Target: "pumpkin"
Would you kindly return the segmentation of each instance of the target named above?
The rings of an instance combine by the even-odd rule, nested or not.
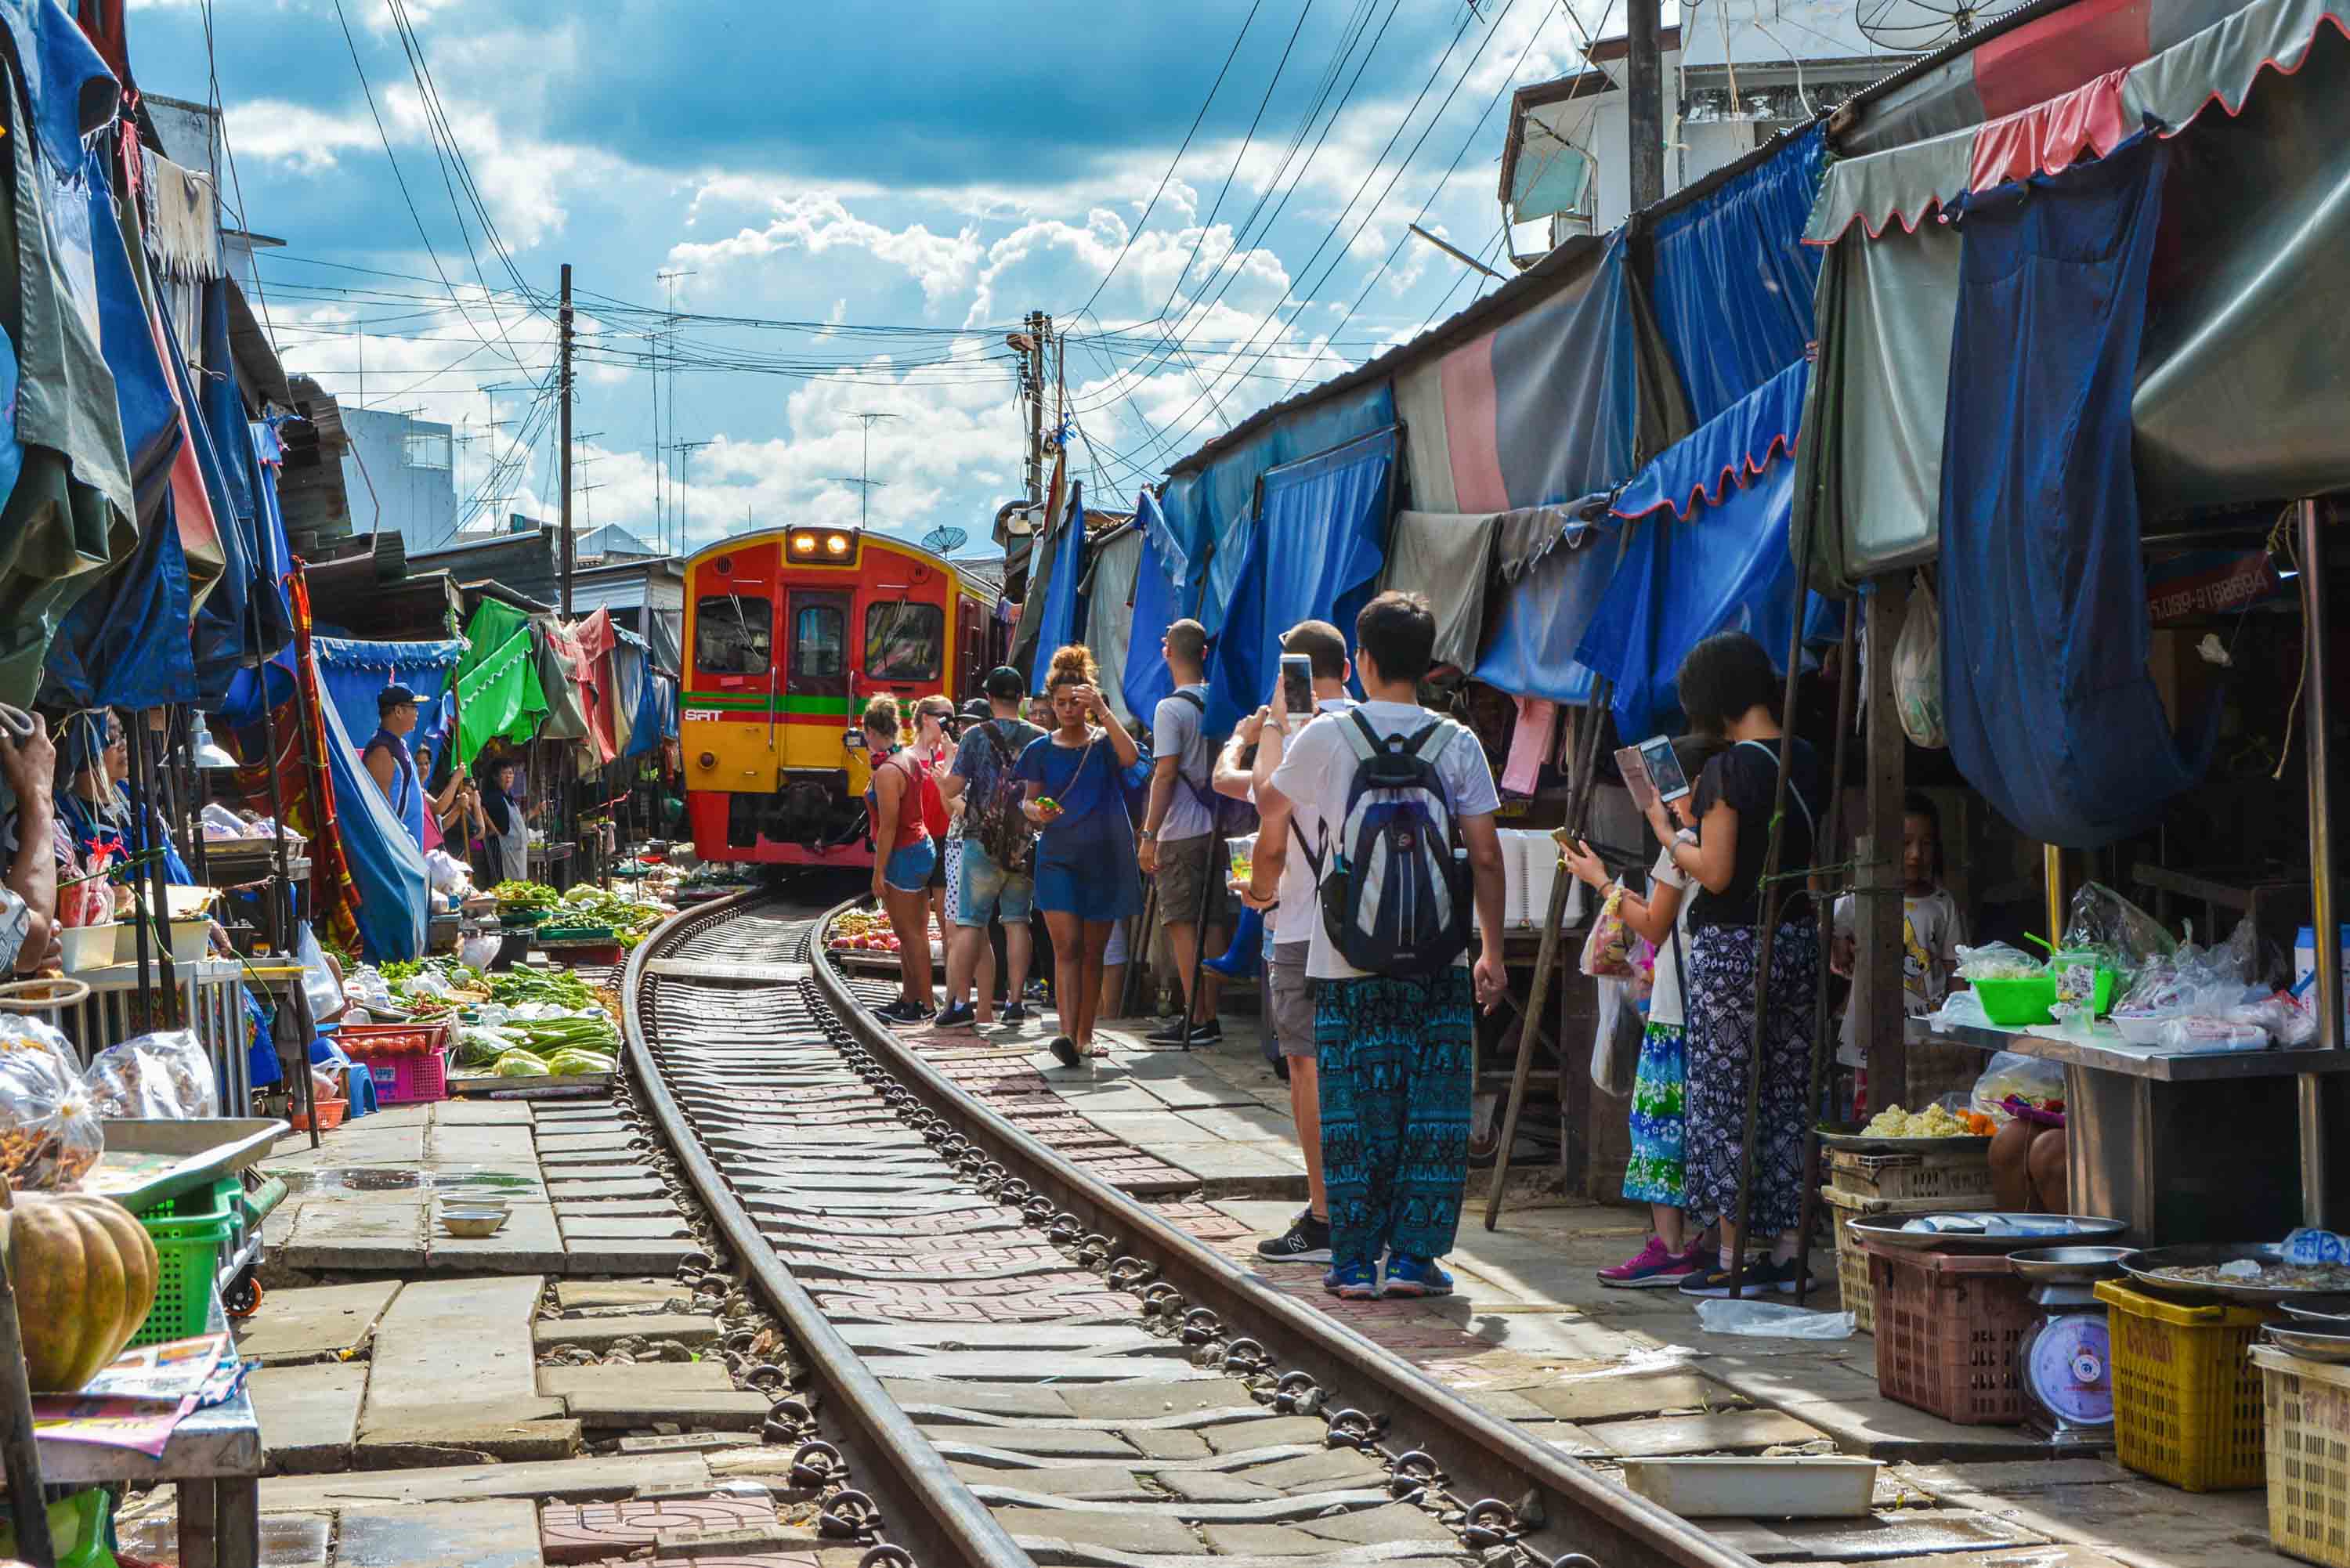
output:
[[[122,1207],[108,1198],[73,1194],[12,1193],[0,1182],[0,1247],[15,1293],[30,1386],[36,1392],[77,1392],[116,1357],[142,1325],[154,1302],[158,1283],[159,1256],[144,1228]]]

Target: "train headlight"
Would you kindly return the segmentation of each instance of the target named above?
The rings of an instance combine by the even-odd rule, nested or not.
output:
[[[839,534],[832,534],[826,536],[824,543],[827,553],[835,557],[844,556],[848,553],[850,542],[847,535]]]
[[[847,565],[854,556],[856,536],[853,531],[825,531],[805,530],[793,533],[787,536],[786,554],[794,561]]]
[[[817,547],[816,535],[803,533],[794,535],[791,541],[792,551],[795,555],[806,556],[815,554]]]

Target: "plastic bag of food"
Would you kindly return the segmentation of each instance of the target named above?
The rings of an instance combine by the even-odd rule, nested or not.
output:
[[[2011,1116],[2006,1102],[2012,1097],[2040,1109],[2062,1108],[2065,1092],[2063,1064],[2012,1052],[1999,1052],[1991,1057],[1985,1072],[1977,1079],[1970,1099],[1970,1109],[2003,1122]]]
[[[494,1076],[515,1077],[550,1075],[551,1070],[547,1064],[525,1051],[515,1049],[507,1052],[497,1058],[490,1069]]]
[[[208,1054],[194,1033],[185,1030],[136,1036],[101,1052],[93,1061],[84,1079],[99,1115],[106,1117],[159,1119],[211,1118],[220,1114],[214,1071]]]
[[[2090,949],[2109,955],[2116,969],[2136,973],[2155,959],[2170,956],[2180,945],[2155,918],[2106,885],[2093,881],[2083,885],[2071,902],[2062,946],[2071,950]]]
[[[1991,942],[1978,947],[1960,946],[1957,950],[1960,961],[1956,972],[1959,977],[1971,981],[2029,978],[2045,973],[2045,962],[2005,942]]]
[[[17,1189],[48,1191],[76,1187],[103,1152],[104,1141],[99,1117],[64,1036],[47,1023],[26,1016],[0,1014],[0,1171]]]
[[[2229,1010],[2225,1015],[2230,1021],[2255,1025],[2263,1029],[2281,1047],[2298,1048],[2314,1044],[2319,1031],[2314,1012],[2298,999],[2286,992],[2280,992]]]
[[[1620,911],[1621,888],[1611,888],[1583,947],[1580,966],[1583,973],[1593,978],[1627,980],[1635,976],[1629,956],[1635,937],[1623,921]]]
[[[298,926],[296,956],[303,967],[303,987],[314,1021],[333,1018],[343,1011],[346,999],[315,935],[307,924]]]

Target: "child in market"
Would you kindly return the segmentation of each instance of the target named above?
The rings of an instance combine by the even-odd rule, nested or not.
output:
[[[1921,1017],[1938,1009],[1957,980],[1958,949],[1966,940],[1963,919],[1955,898],[1941,885],[1942,865],[1939,813],[1930,798],[1912,790],[1905,798],[1903,856],[1904,888],[1904,997],[1906,1016]],[[1869,1113],[1865,1056],[1857,1039],[1853,1010],[1847,1005],[1843,1023],[1837,1062],[1855,1072],[1853,1117],[1863,1120]],[[1846,894],[1835,903],[1831,967],[1839,974],[1850,978],[1855,960],[1855,895]]]
[[[1705,1258],[1703,1238],[1693,1233],[1684,1210],[1685,976],[1690,943],[1686,892],[1690,879],[1665,852],[1656,861],[1646,897],[1623,889],[1617,909],[1627,927],[1657,947],[1648,1012],[1636,1076],[1630,1117],[1631,1152],[1621,1188],[1627,1199],[1648,1201],[1654,1229],[1639,1253],[1597,1272],[1602,1285],[1620,1289],[1673,1289],[1700,1271]],[[1716,735],[1690,734],[1673,741],[1674,753],[1686,777],[1696,778],[1728,742]],[[1601,859],[1582,842],[1562,842],[1563,861],[1575,877],[1605,896],[1612,881]],[[1685,838],[1694,839],[1691,794],[1670,803]]]

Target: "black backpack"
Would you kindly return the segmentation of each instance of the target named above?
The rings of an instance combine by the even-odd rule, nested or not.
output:
[[[969,803],[964,835],[967,841],[976,843],[1000,870],[1012,874],[1030,873],[1036,842],[1035,830],[1024,815],[1025,786],[1014,774],[1017,757],[999,726],[1007,721],[993,720],[978,728],[996,754],[999,763],[998,778],[985,798]]]
[[[1196,782],[1181,770],[1181,761],[1178,758],[1178,778],[1210,815],[1215,833],[1226,838],[1254,833],[1260,819],[1255,807],[1247,802],[1218,794],[1212,787],[1212,779]],[[1204,718],[1205,702],[1199,693],[1180,689],[1170,695],[1193,706]]]

